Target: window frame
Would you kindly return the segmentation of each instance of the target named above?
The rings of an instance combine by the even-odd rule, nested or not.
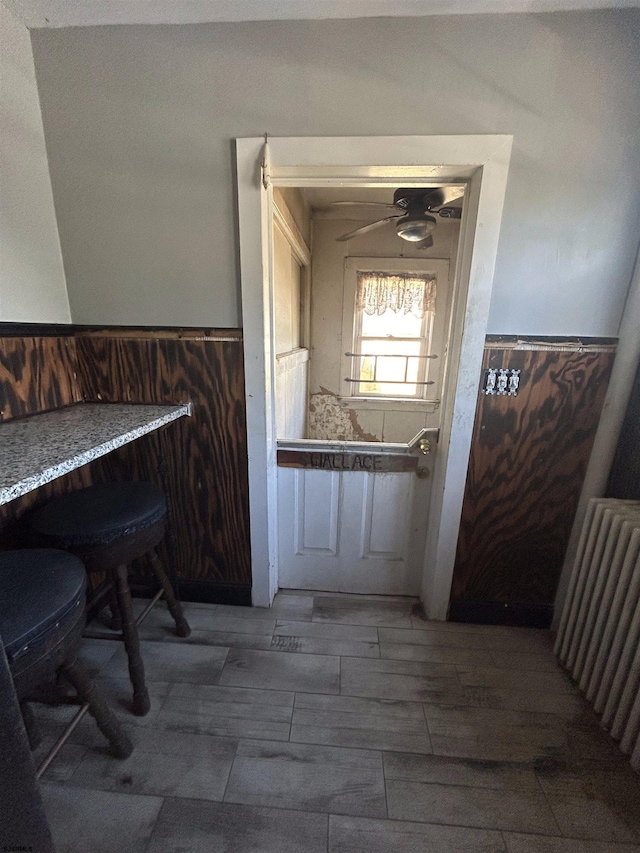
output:
[[[440,259],[349,257],[344,259],[343,286],[343,318],[341,344],[340,376],[341,399],[357,405],[366,404],[397,407],[397,405],[434,409],[440,404],[443,369],[446,352],[446,332],[449,303],[449,261]],[[419,386],[416,395],[388,395],[358,392],[356,382],[349,382],[346,378],[357,379],[360,360],[347,356],[346,352],[360,352],[356,348],[361,340],[362,315],[356,309],[356,299],[358,272],[409,273],[436,276],[436,302],[435,313],[427,312],[423,319],[423,335],[419,338],[409,338],[421,341],[421,355],[428,343],[430,351],[438,355],[437,359],[420,359],[419,381],[433,381],[434,385]],[[429,321],[431,317],[431,328],[424,334],[424,327]]]

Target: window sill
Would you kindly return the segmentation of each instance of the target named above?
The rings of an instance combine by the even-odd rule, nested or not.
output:
[[[365,411],[415,411],[429,413],[439,410],[440,400],[421,400],[413,398],[372,398],[356,396],[343,396],[338,398],[342,404],[348,407]]]

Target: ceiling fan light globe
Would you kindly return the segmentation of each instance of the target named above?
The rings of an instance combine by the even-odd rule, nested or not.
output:
[[[436,221],[434,217],[427,215],[416,216],[414,215],[406,215],[397,220],[396,225],[396,230],[399,237],[410,242],[419,242],[423,240],[436,229]]]

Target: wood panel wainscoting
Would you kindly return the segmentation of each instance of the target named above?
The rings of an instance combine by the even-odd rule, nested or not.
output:
[[[242,336],[240,330],[189,329],[69,328],[21,337],[17,326],[6,338],[0,323],[0,409],[4,420],[80,402],[119,402],[172,404],[191,401],[194,413],[121,448],[5,506],[0,508],[0,545],[9,547],[19,534],[21,516],[28,510],[53,496],[91,483],[127,479],[145,479],[163,486],[169,502],[169,531],[163,544],[164,556],[184,600],[251,604],[251,582],[245,406]]]
[[[488,368],[519,370],[519,388],[516,396],[479,394],[451,594],[450,620],[463,622],[472,621],[548,627],[551,623],[555,593],[615,354],[615,344],[610,340],[573,343],[492,342],[488,339],[483,362],[483,382]]]

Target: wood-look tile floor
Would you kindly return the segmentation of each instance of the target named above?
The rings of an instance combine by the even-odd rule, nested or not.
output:
[[[550,633],[533,630],[425,622],[412,599],[281,592],[270,610],[190,604],[184,606],[193,631],[187,640],[176,638],[164,603],[157,606],[140,629],[152,709],[141,719],[128,714],[129,685],[123,647],[107,641],[85,641],[82,654],[135,742],[134,754],[125,762],[112,759],[92,721],[85,717],[43,779],[43,793],[58,853],[632,853],[640,853],[640,778],[599,725],[596,717],[552,657]],[[40,753],[50,745],[72,709],[35,708],[44,737]]]

